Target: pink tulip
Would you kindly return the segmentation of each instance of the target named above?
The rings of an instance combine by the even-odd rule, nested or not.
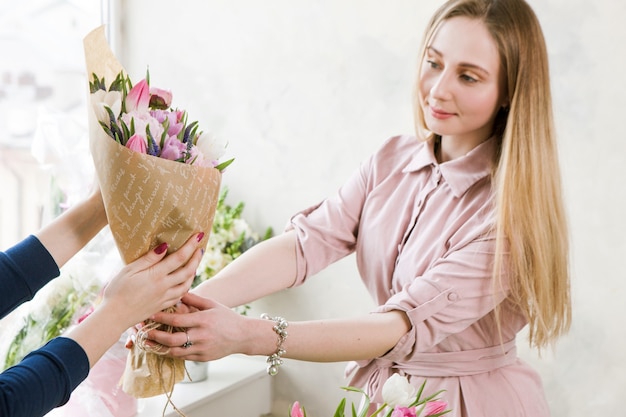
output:
[[[142,135],[135,134],[127,141],[126,146],[128,148],[136,152],[142,153],[145,154],[147,153],[147,143],[146,138],[141,136]]]
[[[168,131],[168,135],[177,135],[185,127],[183,122],[185,115],[185,111],[176,110],[168,112],[168,116],[170,123]]]
[[[301,407],[300,406],[298,401],[295,401],[293,405],[290,413],[290,417],[304,417],[304,413]]]
[[[150,108],[155,109],[159,109],[164,110],[169,108],[171,104],[172,98],[172,94],[170,91],[154,87],[149,88],[149,104]]]
[[[146,80],[143,79],[132,87],[130,91],[128,92],[125,103],[127,112],[135,111],[147,111],[150,101],[149,86]]]
[[[393,411],[391,415],[391,417],[416,417],[416,408],[414,407],[409,408],[400,406],[396,406]]]
[[[423,411],[425,412],[424,417],[432,416],[445,411],[447,407],[447,403],[445,401],[437,400],[435,401],[431,401],[426,403]]]

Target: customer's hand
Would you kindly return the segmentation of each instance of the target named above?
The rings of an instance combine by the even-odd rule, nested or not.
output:
[[[195,234],[179,250],[166,256],[167,244],[163,244],[123,268],[116,277],[112,279],[105,289],[103,302],[100,308],[111,308],[115,316],[129,327],[146,319],[154,313],[176,304],[189,291],[202,255],[198,242],[202,239],[203,234]]]
[[[155,313],[178,303],[190,288],[202,255],[199,243],[203,235],[201,233],[193,236],[177,251],[167,255],[167,244],[161,245],[123,268],[110,282],[105,288],[102,302],[90,316],[69,332],[68,336],[81,345],[88,357],[90,366],[94,365],[112,344],[129,328],[145,320]]]

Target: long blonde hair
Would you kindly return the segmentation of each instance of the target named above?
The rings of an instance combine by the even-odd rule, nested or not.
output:
[[[496,117],[494,133],[498,139],[498,155],[492,176],[495,195],[496,225],[496,250],[493,270],[496,283],[507,267],[511,283],[510,299],[518,306],[529,321],[529,344],[540,349],[547,346],[569,330],[571,319],[571,308],[569,274],[569,246],[566,217],[562,196],[560,174],[553,120],[547,52],[544,37],[536,15],[524,0],[450,0],[438,9],[427,26],[422,45],[419,74],[426,49],[442,22],[458,15],[481,20],[492,36],[499,50],[502,70],[506,80],[506,94],[510,102],[510,109],[500,111]],[[416,128],[421,138],[428,135],[418,91],[415,95]],[[506,266],[503,259],[506,251],[510,253]]]

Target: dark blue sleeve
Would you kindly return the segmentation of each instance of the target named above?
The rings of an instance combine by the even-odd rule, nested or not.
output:
[[[51,410],[66,403],[69,399],[71,393],[87,376],[89,372],[89,362],[86,354],[80,345],[70,338],[59,337],[52,340],[41,348],[31,353],[18,364],[0,374],[0,416],[25,416],[32,417],[45,415]]]
[[[5,252],[0,252],[0,318],[4,317],[23,302],[31,300],[36,292],[61,273],[59,269],[51,255],[36,237],[31,235]]]

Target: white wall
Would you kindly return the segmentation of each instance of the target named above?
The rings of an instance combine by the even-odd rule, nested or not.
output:
[[[121,60],[134,78],[142,77],[149,65],[153,84],[174,90],[174,103],[186,108],[205,128],[230,139],[230,154],[237,159],[224,177],[232,201],[246,201],[245,216],[259,231],[269,225],[280,231],[291,214],[333,192],[371,151],[390,135],[412,132],[411,94],[417,48],[425,22],[441,1],[318,0],[314,1],[194,0],[175,3],[165,0],[122,0]],[[624,113],[626,25],[622,24],[626,3],[609,0],[586,1],[580,0],[532,1],[547,34],[566,195],[571,220],[574,318],[571,334],[540,359],[519,340],[521,355],[536,365],[543,377],[555,417],[623,414],[620,396],[626,386],[625,365],[626,333],[620,320],[626,311],[623,259],[626,247],[624,220],[626,189],[621,182],[626,172]],[[328,269],[303,287],[269,297],[254,305],[255,313],[265,311],[294,320],[358,314],[372,307],[349,257]],[[276,378],[274,413],[283,417],[291,401],[300,400],[312,416],[331,415],[342,394],[343,364],[316,364],[288,361]]]

